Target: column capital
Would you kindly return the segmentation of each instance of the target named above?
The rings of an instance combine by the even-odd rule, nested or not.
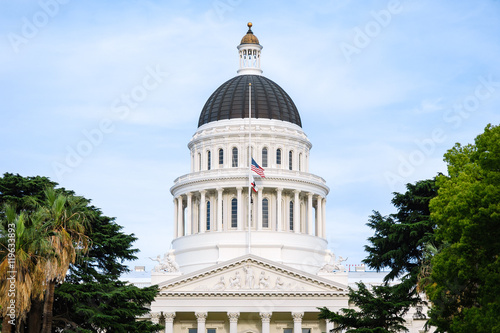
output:
[[[240,314],[239,312],[227,312],[227,316],[228,316],[230,322],[237,322],[239,318]]]
[[[282,192],[283,191],[283,187],[277,187],[275,190],[278,192]]]
[[[151,322],[154,324],[159,324],[160,316],[161,318],[161,313],[159,312],[151,312]]]
[[[176,313],[174,312],[165,312],[167,313],[163,313],[164,318],[166,323],[169,322],[173,322],[176,315]]]
[[[187,198],[188,197],[190,197],[194,194],[191,192],[190,192],[186,193]]]
[[[242,186],[238,186],[236,187],[237,191],[242,191],[243,189],[243,187]]]
[[[198,321],[202,321],[204,322],[206,320],[208,313],[206,312],[195,312],[195,316],[196,316]]]
[[[312,199],[313,195],[313,193],[311,192],[307,192],[307,196]]]
[[[294,322],[297,321],[302,321],[302,320],[304,313],[305,312],[293,312],[291,313],[293,318]]]
[[[297,190],[293,190],[293,192],[297,195],[298,193],[299,195],[301,191],[296,189]]]
[[[204,195],[205,193],[206,195],[207,190],[203,189],[204,190],[200,190],[199,193]]]
[[[270,312],[260,312],[259,314],[263,323],[265,322],[269,323],[270,321],[270,317],[271,319],[272,313]]]
[[[223,192],[224,189],[222,187],[218,187],[216,188],[217,192],[221,193],[222,192]]]

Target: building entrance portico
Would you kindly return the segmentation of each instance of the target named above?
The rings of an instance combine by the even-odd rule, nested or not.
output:
[[[330,324],[317,318],[319,312],[317,307],[326,306],[334,311],[347,306],[347,286],[334,280],[341,280],[346,273],[330,273],[320,276],[307,273],[252,255],[246,255],[214,266],[209,269],[175,277],[159,284],[160,291],[151,309],[152,317],[165,325],[165,333],[239,333],[243,331],[253,331],[265,333],[320,333],[325,331]]]
[[[291,312],[233,312],[193,312],[159,313],[154,315],[158,323],[165,325],[164,333],[239,333],[243,332],[262,333],[317,333],[326,332],[333,327],[333,323],[317,319],[319,312],[301,312],[297,311]]]

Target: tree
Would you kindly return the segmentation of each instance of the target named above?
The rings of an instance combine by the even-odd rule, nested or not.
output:
[[[84,198],[59,193],[58,195],[54,189],[49,188],[44,191],[45,199],[42,203],[38,204],[38,210],[34,213],[41,216],[45,223],[43,227],[49,234],[49,241],[51,245],[50,252],[45,260],[45,278],[47,286],[42,318],[43,316],[42,333],[51,333],[52,329],[52,321],[55,286],[63,281],[71,264],[75,263],[78,254],[83,254],[87,251],[89,243],[89,238],[86,234],[85,226],[89,211],[86,208],[87,202]]]
[[[3,210],[3,217],[0,224],[0,292],[3,296],[0,300],[1,314],[4,319],[2,328],[2,332],[10,332],[15,325],[17,318],[24,319],[31,306],[31,300],[41,298],[45,289],[43,285],[46,252],[49,248],[47,233],[42,229],[43,221],[36,215],[29,219],[25,213],[16,213],[15,209],[10,205],[5,204]]]
[[[448,163],[448,176],[438,176],[439,193],[431,202],[431,216],[437,224],[436,239],[444,245],[431,260],[431,272],[425,283],[425,291],[432,304],[430,315],[430,323],[437,327],[437,332],[500,332],[500,324],[498,317],[500,308],[500,127],[488,125],[483,133],[475,138],[475,143],[464,146],[457,144],[445,154],[444,160]]]
[[[394,293],[394,287],[385,285],[374,286],[371,292],[363,282],[357,284],[358,290],[349,287],[349,300],[360,310],[350,309],[341,309],[339,313],[332,312],[325,308],[321,308],[319,318],[326,319],[336,323],[337,327],[332,330],[337,332],[358,333],[386,333],[408,331],[403,324],[405,321],[403,317],[405,313],[412,303],[412,301],[406,297],[404,293]]]
[[[367,224],[375,231],[375,235],[368,239],[370,245],[364,247],[369,254],[362,262],[379,271],[386,268],[391,269],[384,279],[385,285],[374,287],[371,293],[364,284],[358,284],[358,290],[349,289],[349,298],[360,310],[342,309],[340,313],[331,312],[326,309],[321,310],[322,318],[331,320],[340,324],[338,331],[342,328],[351,328],[350,332],[388,332],[397,331],[404,328],[398,328],[409,308],[422,302],[420,295],[416,288],[421,264],[426,254],[426,245],[433,243],[435,224],[430,218],[429,201],[437,195],[437,188],[434,179],[421,181],[406,185],[407,190],[404,194],[395,193],[391,203],[398,209],[398,213],[383,217],[378,211],[374,211]],[[400,283],[390,285],[395,279],[399,279]]]
[[[129,270],[122,262],[136,259],[135,254],[138,250],[131,248],[136,237],[121,232],[122,227],[115,223],[113,218],[105,217],[100,210],[90,204],[89,200],[75,196],[74,192],[61,188],[54,189],[58,185],[45,177],[27,177],[6,173],[0,180],[0,208],[2,203],[14,203],[18,214],[23,214],[31,224],[35,217],[50,216],[50,205],[42,205],[46,188],[53,189],[54,193],[50,201],[55,204],[60,195],[67,197],[66,204],[73,208],[65,212],[69,216],[76,212],[76,207],[81,208],[87,224],[83,236],[89,238],[87,253],[81,252],[75,262],[69,266],[69,271],[63,283],[55,287],[52,323],[54,327],[69,332],[96,332],[105,329],[109,332],[152,332],[162,328],[158,325],[154,325],[148,321],[137,322],[135,318],[148,312],[148,306],[157,294],[157,286],[141,289],[118,280],[119,275]],[[31,298],[31,306],[26,320],[22,320],[29,332],[40,332],[42,325],[42,307],[47,298],[42,296],[42,301]],[[62,247],[64,239],[64,230],[55,228],[56,232],[52,232],[50,236],[63,238],[54,240]],[[51,220],[51,226],[64,225]],[[0,209],[0,217],[5,216],[6,211]],[[71,251],[64,254],[67,258],[73,256]],[[83,238],[75,244],[84,244]],[[41,246],[36,244],[35,249],[41,250]],[[2,233],[1,241],[7,240]],[[52,258],[45,252],[44,257]],[[17,328],[22,323],[18,319]],[[53,258],[60,261],[64,258]]]

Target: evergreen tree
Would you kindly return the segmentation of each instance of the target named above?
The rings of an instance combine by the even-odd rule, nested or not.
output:
[[[349,289],[350,301],[354,303],[360,310],[342,309],[340,313],[332,312],[325,308],[321,309],[320,318],[329,319],[341,325],[336,331],[349,328],[348,332],[395,332],[406,329],[399,327],[403,321],[403,317],[411,306],[419,304],[422,300],[416,288],[421,264],[426,254],[426,245],[433,243],[435,225],[430,218],[429,201],[437,195],[437,188],[434,180],[425,180],[406,185],[407,189],[406,193],[395,193],[391,203],[398,209],[398,213],[383,217],[377,210],[370,217],[368,225],[375,231],[375,235],[368,239],[370,245],[364,247],[369,254],[362,262],[378,271],[388,268],[389,272],[384,279],[385,285],[374,287],[372,291],[368,290],[363,283],[358,284],[358,290]],[[390,284],[396,279],[401,281],[396,284]]]

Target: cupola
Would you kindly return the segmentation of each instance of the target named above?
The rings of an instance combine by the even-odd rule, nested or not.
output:
[[[247,25],[249,29],[248,30],[246,35],[242,39],[240,45],[236,46],[239,52],[239,67],[238,74],[246,74],[261,75],[263,71],[261,69],[260,59],[261,51],[263,47],[259,44],[258,38],[253,34],[252,28],[252,24],[250,21]]]

